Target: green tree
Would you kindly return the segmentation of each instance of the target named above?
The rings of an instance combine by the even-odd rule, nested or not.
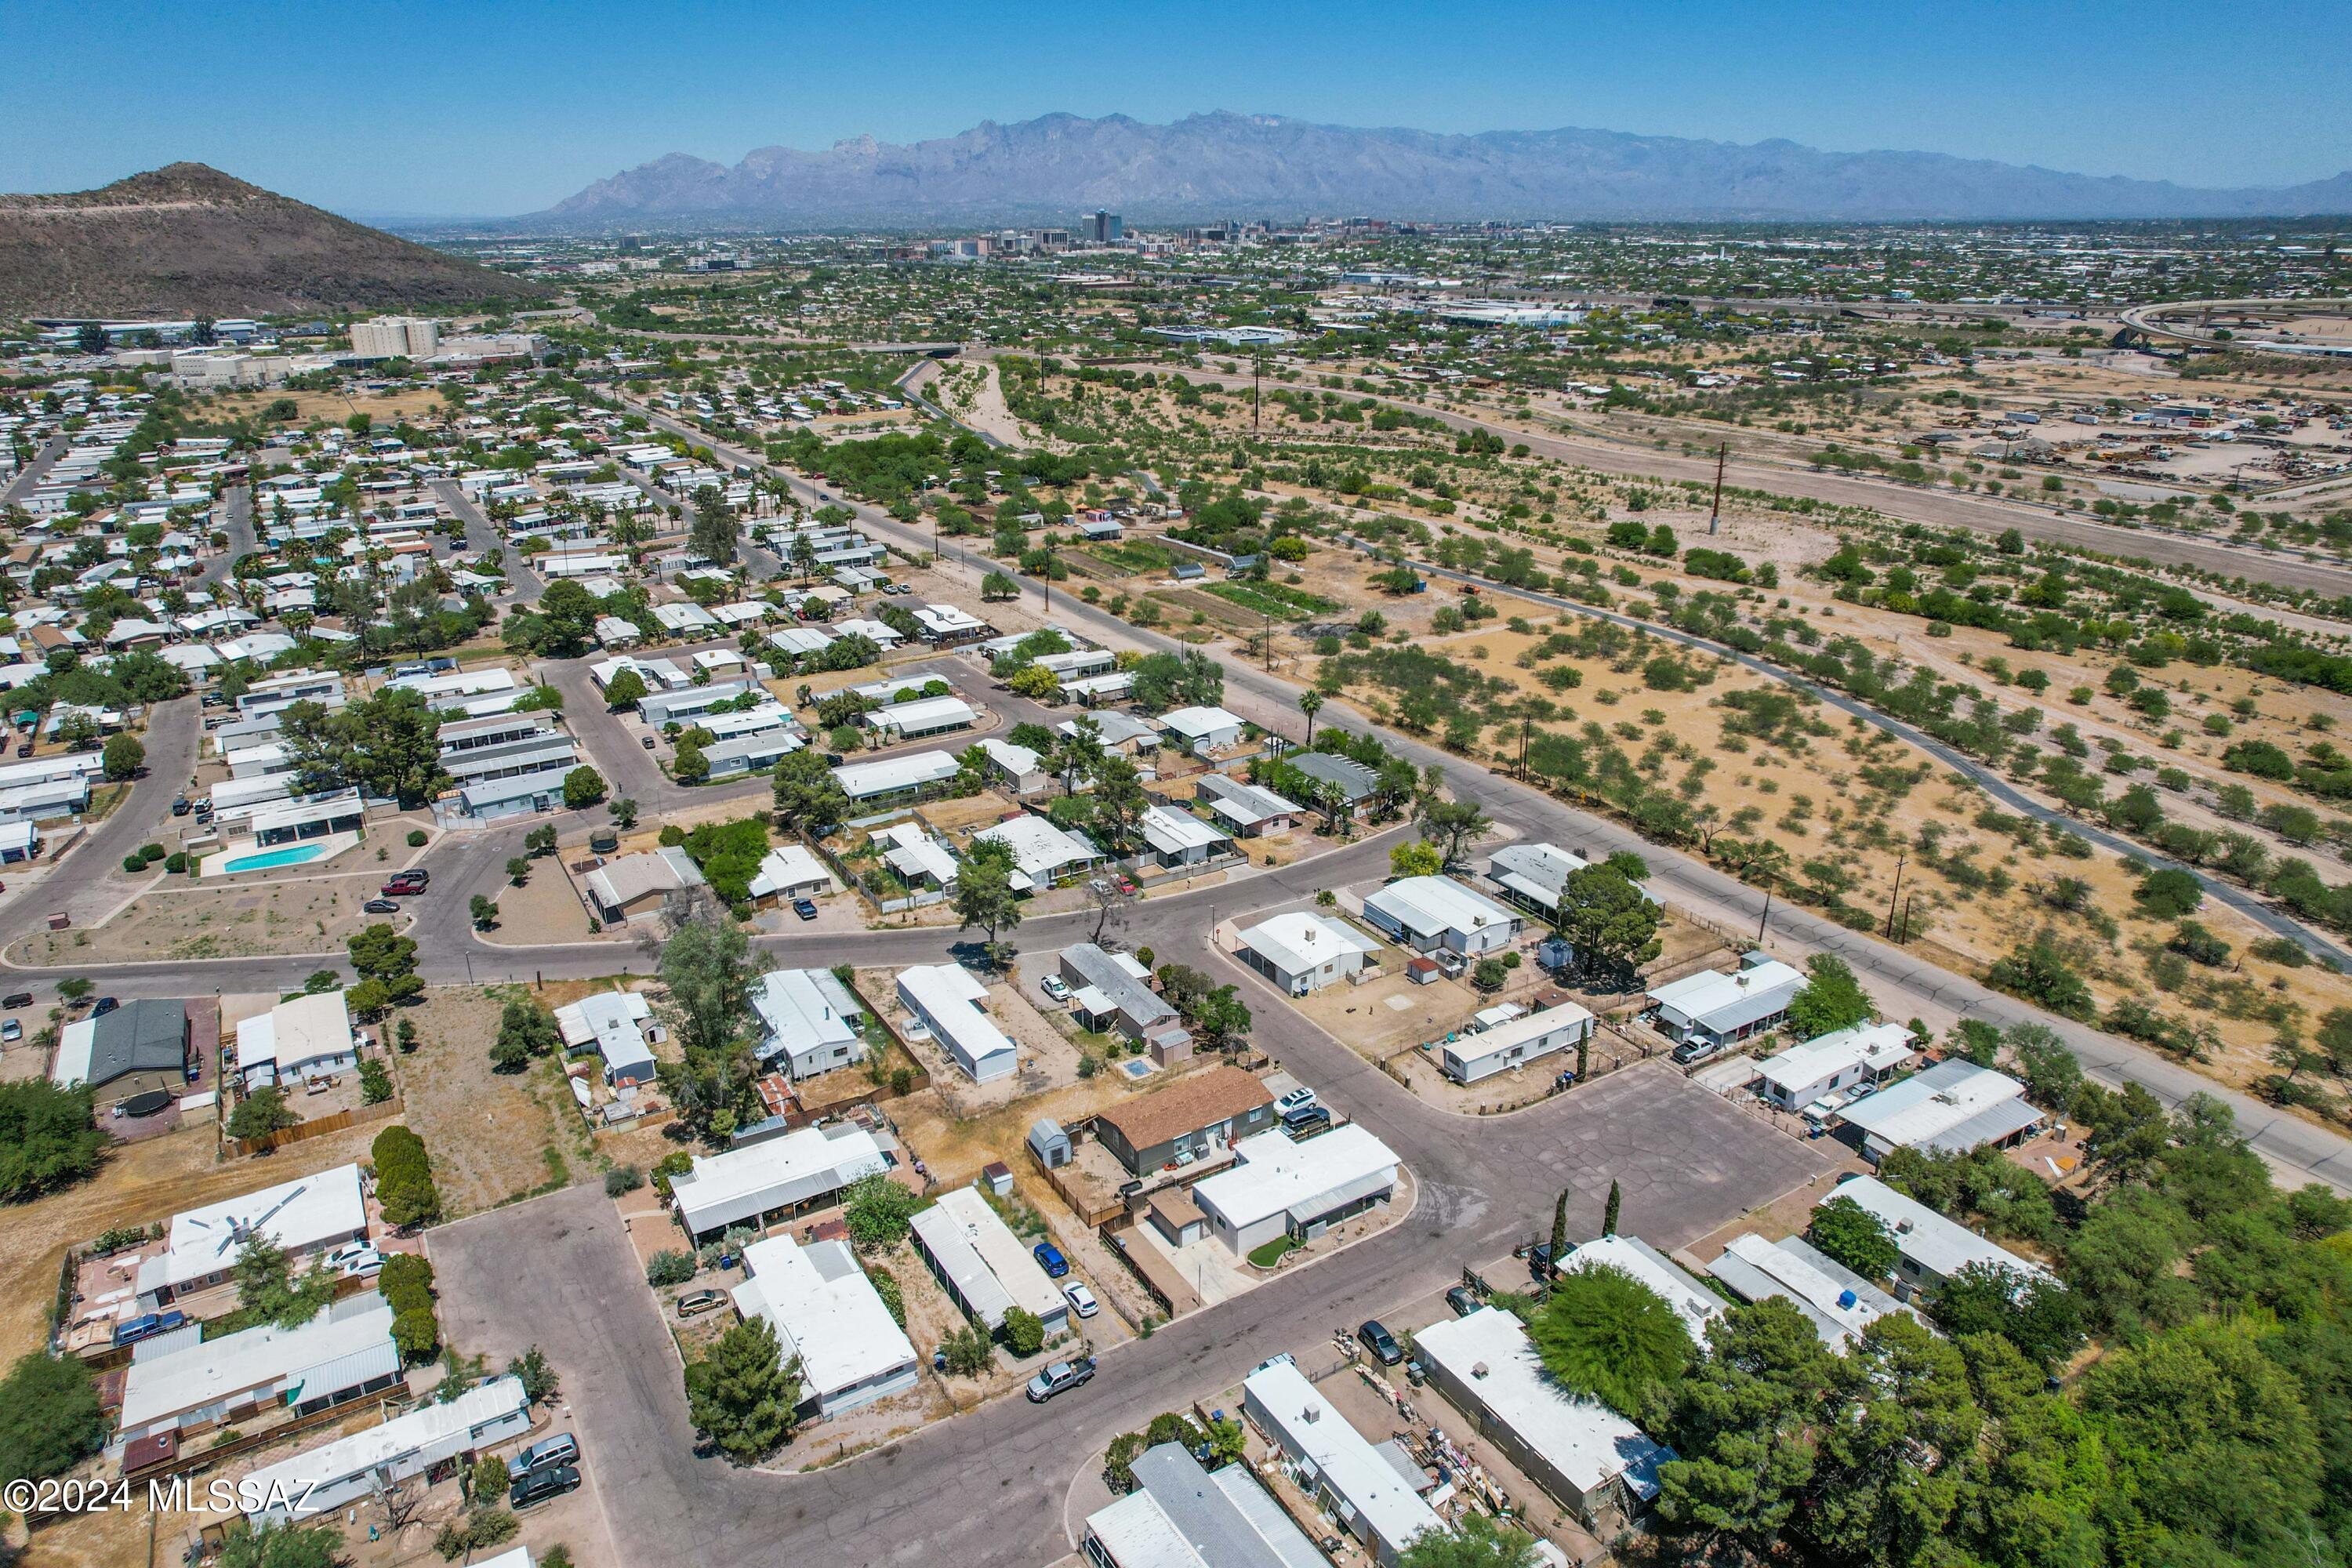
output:
[[[273,1085],[259,1087],[246,1092],[227,1118],[226,1130],[230,1137],[238,1140],[258,1138],[298,1123],[302,1119],[288,1105],[283,1089]]]
[[[1325,704],[1326,700],[1320,692],[1310,688],[1302,691],[1297,699],[1297,704],[1306,722],[1305,745],[1311,750],[1315,720],[1316,716]]]
[[[773,1451],[789,1436],[802,1395],[798,1360],[785,1363],[774,1330],[764,1317],[753,1317],[729,1327],[706,1355],[687,1364],[685,1381],[691,1419],[720,1451],[740,1463],[757,1462]]]
[[[91,1090],[83,1085],[58,1086],[43,1076],[0,1082],[0,1201],[22,1202],[59,1189],[92,1175],[112,1139],[95,1125]]]
[[[295,702],[280,715],[280,732],[302,789],[316,792],[351,784],[412,808],[430,799],[446,777],[441,771],[437,732],[441,718],[421,692],[406,688],[393,688],[331,711],[314,701]]]
[[[1806,1232],[1806,1239],[1826,1255],[1869,1279],[1879,1280],[1892,1275],[1899,1258],[1898,1247],[1882,1221],[1850,1197],[1833,1196],[1812,1210]]]
[[[1944,1279],[1937,1288],[1927,1307],[1934,1324],[1954,1341],[1977,1333],[2000,1333],[2032,1363],[2047,1370],[2069,1357],[2084,1339],[2083,1316],[2079,1301],[2064,1284],[2045,1275],[2023,1275],[2006,1266],[1972,1262]]]
[[[817,752],[803,747],[777,762],[772,773],[774,805],[780,826],[820,836],[846,817],[850,804],[836,778]]]
[[[1664,913],[1621,868],[1605,862],[1573,871],[1564,881],[1556,921],[1558,932],[1572,950],[1571,964],[1579,977],[1619,990],[1630,985],[1640,966],[1657,957],[1663,947],[1657,934]]]
[[[1005,1311],[1002,1327],[1007,1347],[1015,1357],[1024,1358],[1038,1353],[1044,1347],[1045,1332],[1043,1322],[1035,1314],[1015,1305]]]
[[[623,668],[604,686],[604,697],[609,709],[617,710],[632,707],[647,694],[648,689],[641,674],[634,668]]]
[[[1415,826],[1423,837],[1438,848],[1443,868],[1452,870],[1464,863],[1472,847],[1492,828],[1492,823],[1476,802],[1464,799],[1448,800],[1438,797],[1433,789],[1423,792],[1415,813]]]
[[[1423,839],[1398,844],[1391,852],[1391,869],[1393,876],[1401,878],[1436,876],[1444,869],[1444,856],[1437,847]]]
[[[1962,1503],[1964,1486],[1982,1424],[1959,1352],[1907,1314],[1891,1313],[1874,1321],[1835,1367],[1820,1436],[1819,1468],[1811,1510],[1803,1519],[1804,1534],[1832,1560],[1885,1568],[1916,1563],[1949,1526]]]
[[[607,787],[603,775],[593,766],[583,764],[570,771],[566,775],[563,786],[563,801],[567,810],[583,810],[604,799]]]
[[[53,1357],[37,1349],[18,1358],[0,1384],[0,1468],[9,1479],[36,1479],[61,1474],[100,1448],[107,1430],[95,1382],[87,1363],[76,1356]]]
[[[1605,1236],[1617,1236],[1622,1203],[1622,1193],[1619,1182],[1612,1178],[1605,1204],[1601,1232]]]
[[[1787,1019],[1790,1029],[1804,1041],[1868,1021],[1876,1015],[1875,1004],[1844,961],[1830,953],[1818,953],[1807,960],[1807,982],[1790,1000]]]
[[[231,1523],[215,1563],[217,1568],[332,1568],[342,1560],[341,1531],[331,1524],[304,1525],[287,1524],[257,1528],[241,1521]]]
[[[1563,1272],[1528,1324],[1528,1332],[1544,1367],[1565,1389],[1591,1395],[1629,1417],[1641,1411],[1649,1398],[1673,1389],[1692,1360],[1695,1347],[1680,1319],[1662,1297],[1619,1268],[1598,1265]]]
[[[751,1080],[751,1056],[742,1036],[751,1015],[749,995],[756,973],[745,929],[720,911],[705,908],[681,924],[664,946],[657,971],[668,992],[668,1011],[676,1022],[683,1061],[664,1066],[664,1080],[689,1117],[706,1125],[722,1110],[730,1113]]]
[[[1453,1526],[1425,1531],[1400,1554],[1397,1568],[1537,1568],[1539,1559],[1534,1537],[1508,1524],[1499,1524],[1484,1513],[1467,1512]]]
[[[608,802],[607,810],[615,826],[625,832],[634,827],[638,816],[638,805],[633,797],[621,797]]]
[[[893,1246],[908,1235],[910,1217],[922,1206],[922,1200],[908,1188],[879,1172],[859,1179],[847,1189],[844,1200],[844,1220],[852,1238],[859,1247],[875,1251]]]
[[[470,898],[468,907],[469,919],[477,930],[488,930],[496,924],[498,917],[498,904],[486,895],[477,893]]]
[[[561,1048],[561,1037],[551,1015],[530,999],[511,996],[503,1006],[499,1030],[489,1048],[489,1057],[499,1071],[508,1072],[520,1071],[533,1059]]]
[[[2066,1017],[2081,1019],[2091,1017],[2097,1008],[2090,989],[2054,942],[2046,933],[2032,939],[1990,966],[1987,983]]]
[[[106,739],[102,750],[102,769],[104,777],[110,781],[124,781],[134,777],[145,763],[145,752],[142,744],[135,738],[126,733],[119,733]]]
[[[952,906],[960,921],[960,929],[981,928],[992,955],[997,951],[1001,934],[1018,927],[1023,915],[1012,880],[1016,865],[1012,847],[999,839],[975,839],[970,844],[952,894]]]
[[[1832,1373],[1832,1359],[1810,1322],[1787,1298],[1775,1297],[1723,1313],[1707,1323],[1706,1350],[1698,1365],[1675,1389],[1665,1432],[1678,1458],[1660,1467],[1659,1516],[1673,1531],[1734,1542],[1750,1553],[1767,1554],[1809,1490],[1816,1462],[1815,1412]]]
[[[1567,1257],[1570,1240],[1568,1219],[1568,1210],[1570,1189],[1563,1187],[1556,1197],[1548,1256],[1553,1267]]]
[[[688,552],[723,567],[733,563],[737,555],[739,526],[735,513],[718,487],[706,485],[697,489],[692,499],[694,517],[688,530]]]

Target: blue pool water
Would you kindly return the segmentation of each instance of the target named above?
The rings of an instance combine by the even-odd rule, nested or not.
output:
[[[306,863],[326,853],[328,847],[322,843],[294,846],[232,858],[224,863],[223,871],[234,873]]]

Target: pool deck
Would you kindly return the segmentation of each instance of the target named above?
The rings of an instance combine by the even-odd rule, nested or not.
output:
[[[199,879],[289,869],[310,869],[332,859],[362,843],[362,835],[348,831],[295,844],[263,846],[248,839],[205,856],[199,864]],[[289,860],[265,865],[251,865],[232,868],[230,862],[255,858],[293,849],[314,849],[318,852],[299,860]]]

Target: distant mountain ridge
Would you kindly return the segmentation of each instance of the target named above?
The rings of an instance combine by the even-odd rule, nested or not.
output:
[[[1117,114],[1095,120],[1058,113],[900,146],[860,136],[820,152],[761,147],[732,166],[675,153],[598,182],[529,221],[549,227],[593,227],[650,221],[884,224],[898,221],[1075,215],[1102,205],[1138,219],[1292,217],[1360,213],[1431,218],[1852,220],[2282,217],[2352,213],[2352,174],[2281,189],[2209,190],[1911,152],[1829,153],[1779,140],[1748,145],[1580,129],[1459,134],[1324,125],[1281,117],[1217,111],[1153,126]]]
[[[447,306],[540,298],[537,285],[358,224],[194,163],[177,163],[89,191],[47,195],[0,195],[0,315],[138,317],[236,316],[406,306]]]

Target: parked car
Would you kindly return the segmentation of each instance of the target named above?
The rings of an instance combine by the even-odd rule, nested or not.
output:
[[[1367,1320],[1359,1326],[1358,1342],[1385,1365],[1396,1365],[1403,1360],[1403,1350],[1392,1334],[1377,1320]]]
[[[1063,1393],[1089,1382],[1095,1373],[1096,1363],[1090,1358],[1079,1358],[1075,1361],[1052,1363],[1030,1380],[1025,1391],[1028,1401],[1042,1404]]]
[[[682,1319],[689,1319],[718,1309],[726,1304],[728,1299],[724,1291],[714,1289],[704,1289],[681,1294],[676,1304],[677,1315]]]
[[[508,1467],[510,1479],[519,1480],[527,1476],[562,1467],[576,1465],[580,1458],[580,1451],[575,1438],[569,1432],[556,1434],[527,1447],[509,1458]]]
[[[580,1485],[581,1476],[575,1468],[566,1465],[534,1472],[513,1481],[509,1489],[509,1506],[517,1510],[574,1490]]]
[[[1275,1106],[1277,1116],[1295,1110],[1318,1104],[1317,1091],[1310,1088],[1302,1087],[1284,1094],[1276,1100]]]
[[[391,914],[399,912],[400,905],[393,900],[382,898],[368,900],[362,905],[363,912],[374,914]]]
[[[1050,1278],[1060,1279],[1069,1274],[1069,1265],[1066,1258],[1051,1241],[1038,1243],[1033,1249],[1033,1256]]]
[[[171,814],[174,816],[185,816],[193,808],[193,802],[184,795],[174,798],[171,809]]]
[[[1329,1130],[1334,1121],[1328,1109],[1316,1105],[1307,1105],[1284,1113],[1279,1120],[1279,1125],[1289,1137],[1296,1141]]]
[[[344,1258],[336,1265],[339,1275],[343,1278],[362,1279],[372,1278],[381,1273],[384,1263],[383,1256],[373,1247],[363,1247]]]
[[[1478,1309],[1481,1304],[1475,1291],[1466,1286],[1457,1285],[1448,1289],[1445,1295],[1446,1303],[1457,1317],[1466,1316]]]
[[[1688,1066],[1706,1060],[1718,1053],[1723,1047],[1719,1042],[1691,1039],[1675,1047],[1671,1054],[1672,1060],[1678,1065]]]
[[[1072,994],[1070,987],[1058,975],[1047,974],[1040,982],[1041,989],[1048,998],[1057,1003],[1067,1002]]]
[[[656,740],[652,735],[641,737],[641,744],[644,749],[650,752],[656,750]]]
[[[420,868],[412,868],[396,873],[382,885],[379,891],[387,898],[420,894],[429,886],[429,872]]]
[[[800,920],[806,921],[817,920],[819,912],[816,904],[809,899],[803,898],[793,900],[792,907],[793,912]]]
[[[20,1021],[12,1018],[0,1022],[0,1042],[14,1043],[20,1041],[23,1037],[23,1027]]]
[[[104,1016],[119,1008],[120,1003],[116,997],[107,995],[97,998],[93,1005],[91,1016],[93,1018]]]
[[[1082,1282],[1072,1280],[1063,1286],[1063,1293],[1076,1315],[1081,1319],[1091,1318],[1099,1313],[1099,1304],[1088,1287]]]
[[[127,1345],[183,1326],[187,1321],[184,1312],[176,1309],[159,1313],[150,1313],[118,1323],[113,1331],[112,1342],[115,1346]]]
[[[31,1006],[35,997],[29,990],[8,994],[5,998],[0,998],[0,1005],[9,1009],[16,1009]]]

